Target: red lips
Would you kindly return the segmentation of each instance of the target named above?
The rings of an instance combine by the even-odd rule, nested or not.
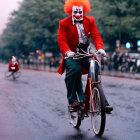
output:
[[[77,15],[73,15],[74,18],[78,20],[79,19],[83,16],[82,15],[78,16]]]

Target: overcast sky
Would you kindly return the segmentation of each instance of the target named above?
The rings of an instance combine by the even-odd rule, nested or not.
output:
[[[12,11],[17,9],[19,5],[18,2],[21,2],[23,0],[0,0],[0,34],[1,34],[3,30],[6,26],[7,21],[8,23],[8,19],[10,15],[10,14]]]

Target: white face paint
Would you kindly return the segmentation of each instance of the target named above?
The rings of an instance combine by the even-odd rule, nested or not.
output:
[[[72,9],[72,17],[74,22],[74,20],[78,21],[83,20],[83,6],[77,7],[79,6],[73,6]]]

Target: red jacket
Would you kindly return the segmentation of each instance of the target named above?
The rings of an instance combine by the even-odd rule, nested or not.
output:
[[[15,71],[15,72],[19,70],[19,66],[17,60],[14,65],[13,63],[12,65],[12,58],[9,63],[9,71],[11,71]],[[12,67],[15,67],[15,69],[13,70]]]
[[[62,61],[58,70],[59,75],[60,74],[63,74],[65,69],[64,60],[64,56],[66,52],[70,50],[74,52],[76,52],[76,48],[78,47],[79,42],[79,38],[77,29],[75,24],[73,25],[72,21],[72,17],[69,17],[64,19],[59,22],[58,39],[58,45],[62,54]],[[94,17],[90,17],[84,16],[83,20],[83,24],[85,31],[86,36],[89,38],[91,37],[97,50],[99,49],[103,49],[103,42],[101,37],[96,26]]]

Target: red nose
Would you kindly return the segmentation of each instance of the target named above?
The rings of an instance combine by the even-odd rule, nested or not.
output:
[[[80,19],[81,17],[82,16],[78,16],[74,15],[73,17],[77,19]]]

